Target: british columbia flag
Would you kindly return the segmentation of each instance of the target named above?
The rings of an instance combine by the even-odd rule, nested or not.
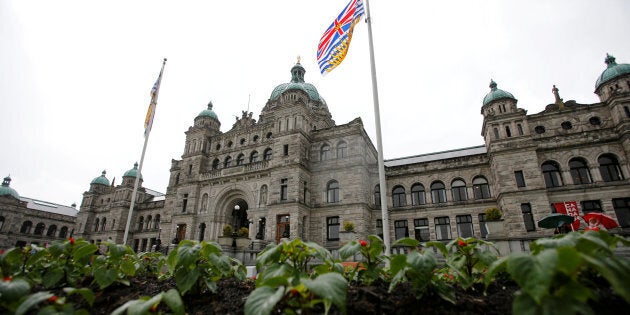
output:
[[[321,73],[325,74],[331,71],[343,61],[348,51],[354,26],[359,22],[365,13],[362,0],[351,0],[348,4],[328,28],[323,35],[318,46],[317,59]]]

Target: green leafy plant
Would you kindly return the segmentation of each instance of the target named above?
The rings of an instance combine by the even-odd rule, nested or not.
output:
[[[449,269],[445,271],[457,277],[457,284],[464,289],[468,289],[475,283],[482,283],[486,269],[497,259],[497,255],[490,250],[493,249],[498,253],[493,243],[471,237],[472,238],[458,238],[453,240],[446,244],[435,241],[427,242],[426,246],[430,248],[432,247],[437,248],[444,257],[446,265]]]
[[[343,226],[344,231],[349,232],[353,232],[355,228],[355,226],[353,222],[351,221],[344,221]]]
[[[240,237],[249,237],[249,229],[246,227],[241,227],[238,231],[237,235]]]
[[[96,282],[102,290],[115,282],[130,285],[129,277],[135,276],[137,270],[141,268],[141,263],[137,256],[129,246],[107,242],[103,242],[102,245],[108,249],[103,253],[94,257],[92,264],[92,273]]]
[[[339,254],[342,260],[345,260],[358,254],[361,256],[360,261],[351,273],[350,272],[352,278],[356,275],[357,280],[367,285],[371,284],[378,279],[386,276],[386,271],[382,268],[388,258],[384,252],[384,244],[382,239],[376,235],[369,235],[367,240],[353,241],[346,243],[343,247],[339,249]]]
[[[230,224],[226,224],[223,228],[223,234],[221,234],[225,237],[231,237],[234,231],[232,226]]]
[[[184,305],[179,292],[175,289],[170,289],[169,291],[160,293],[152,297],[142,297],[139,299],[129,301],[119,307],[112,312],[112,315],[120,315],[126,313],[130,315],[153,313],[157,311],[161,302],[164,302],[169,309],[176,315],[182,315],[186,313]]]
[[[416,249],[421,245],[419,241],[409,238],[403,238],[392,244],[395,246],[405,246],[411,248],[408,254],[398,254],[392,256],[390,266],[392,277],[389,288],[389,292],[393,291],[397,285],[405,281],[409,281],[417,300],[427,295],[437,295],[441,298],[451,303],[455,304],[455,292],[452,287],[448,277],[444,278],[443,273],[439,271],[437,257],[432,250],[421,251]]]
[[[485,211],[485,220],[488,221],[497,221],[501,220],[502,216],[503,216],[503,212],[498,208],[492,207],[494,208],[487,208]]]
[[[293,314],[298,313],[311,309],[318,304],[323,304],[326,314],[334,304],[344,312],[347,287],[347,282],[340,273],[343,269],[340,263],[334,261],[330,252],[317,244],[295,239],[290,241],[284,240],[279,244],[270,244],[259,255],[257,259],[257,268],[262,271],[257,275],[256,288],[247,299],[245,306],[245,314],[270,314],[278,304],[283,305],[283,313]],[[315,259],[321,261],[321,265],[310,271],[309,263]]]
[[[183,296],[189,291],[196,293],[201,293],[206,289],[215,292],[217,288],[217,281],[226,277],[235,277],[244,281],[246,274],[246,269],[238,260],[231,258],[223,253],[219,245],[215,243],[199,242],[184,240],[169,254],[166,263],[170,275],[174,277],[177,287]]]
[[[489,268],[485,281],[488,286],[501,272],[507,272],[522,289],[516,296],[513,303],[513,314],[567,314],[571,313],[592,314],[593,310],[588,305],[588,300],[597,299],[597,292],[589,287],[589,282],[586,276],[593,274],[601,276],[610,284],[614,291],[630,304],[630,261],[613,254],[613,249],[620,243],[626,246],[630,245],[630,241],[615,235],[611,235],[604,231],[591,231],[584,233],[574,232],[549,239],[539,239],[531,244],[531,254],[525,253],[514,253],[508,256],[497,260]]]

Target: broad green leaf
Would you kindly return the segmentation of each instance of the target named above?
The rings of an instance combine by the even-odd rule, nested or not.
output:
[[[433,247],[437,248],[444,257],[448,257],[449,256],[449,252],[445,244],[441,242],[437,241],[428,241],[430,242],[426,242],[425,245],[428,248]]]
[[[392,255],[390,262],[390,271],[392,275],[395,275],[400,272],[404,270],[407,266],[407,256],[402,254]],[[415,253],[417,252],[412,252]],[[411,252],[410,255],[412,254]]]
[[[626,302],[630,303],[630,286],[627,284],[630,283],[630,261],[616,256],[608,257],[603,256],[597,257],[582,254],[582,258],[593,268],[603,275],[606,280],[611,284],[615,292],[621,296]]]
[[[96,245],[85,242],[76,242],[72,250],[72,255],[74,260],[80,261],[81,259],[86,258],[94,254],[98,249]]]
[[[550,250],[546,250],[538,256],[534,256],[524,253],[518,253],[510,255],[507,264],[507,270],[515,281],[516,281],[525,293],[529,295],[535,300],[537,304],[540,304],[542,297],[548,294],[551,283],[553,272],[555,268],[557,259],[557,255],[556,251]]]
[[[136,272],[137,268],[135,267],[137,267],[135,262],[130,260],[124,260],[120,262],[120,269],[125,275],[130,276],[134,276]]]
[[[200,253],[203,257],[207,257],[211,254],[215,254],[220,256],[222,253],[221,246],[214,242],[208,242],[210,243],[205,242],[201,242],[201,248]]]
[[[327,300],[338,306],[342,311],[345,310],[346,305],[345,305],[347,289],[347,281],[340,274],[334,273],[329,273],[321,275],[313,280],[307,279],[302,280],[302,283],[312,292],[325,300]]]
[[[361,246],[358,241],[354,240],[345,244],[344,246],[340,248],[338,252],[340,257],[342,260],[346,260],[347,258],[352,256],[359,252],[361,248]]]
[[[391,245],[394,246],[403,246],[414,247],[414,248],[420,245],[420,242],[417,240],[412,238],[406,237],[404,238],[402,238],[394,242],[395,243]]]
[[[153,306],[154,305],[159,304],[162,299],[163,293],[160,293],[147,300],[129,306],[127,313],[129,315],[143,315],[148,313],[149,311]],[[143,300],[142,297],[141,300]]]
[[[141,304],[145,301],[141,300],[132,300],[125,303],[119,307],[114,310],[111,314],[112,315],[120,315],[125,314],[126,311],[131,307],[138,304]]]
[[[177,265],[187,267],[192,265],[196,262],[199,257],[198,254],[200,250],[200,246],[197,244],[193,244],[189,242],[182,241],[178,247],[177,252],[178,259],[177,261]]]
[[[109,246],[109,253],[110,259],[114,259],[115,260],[120,258],[124,256],[129,251],[129,247],[125,245],[120,244],[110,243]]]
[[[232,270],[230,262],[230,258],[226,255],[219,255],[212,253],[207,257],[211,263],[213,267],[223,275],[229,275]]]
[[[47,269],[44,274],[42,278],[42,285],[47,288],[53,287],[55,285],[64,277],[64,272],[62,268],[58,266],[56,266],[53,268]]]
[[[309,248],[315,251],[316,254],[315,257],[319,258],[325,261],[327,260],[331,260],[332,258],[332,254],[327,249],[320,245],[316,243],[312,242],[305,242],[304,245]]]
[[[558,263],[557,270],[565,274],[570,276],[577,272],[579,268],[583,265],[583,261],[577,250],[573,247],[562,247],[557,249],[558,257]]]
[[[13,301],[19,299],[30,292],[31,287],[29,283],[25,280],[20,278],[16,278],[9,281],[0,281],[0,296],[2,300],[7,301]]]
[[[190,270],[188,269],[181,268],[176,271],[175,275],[175,279],[177,287],[181,293],[183,295],[191,289],[198,279],[200,275],[199,270],[195,268]]]
[[[274,290],[273,288],[265,286],[254,289],[248,297],[246,301],[244,311],[245,315],[266,315],[271,313],[277,303],[281,300],[284,295],[284,287],[280,287]]]
[[[169,253],[166,261],[167,267],[169,271],[170,274],[174,273],[177,266],[178,258],[178,256],[177,249],[175,249]]]
[[[433,251],[425,251],[424,253],[412,252],[407,255],[407,264],[412,268],[417,271],[425,273],[429,273],[437,267],[437,259]]]
[[[34,306],[48,299],[55,294],[45,291],[41,291],[43,292],[38,292],[30,295],[24,299],[16,310],[14,315],[22,315],[26,313],[30,309]]]
[[[185,314],[185,308],[183,302],[179,293],[176,289],[170,289],[170,290],[164,293],[163,294],[163,300],[169,307],[172,310],[175,315],[181,315]]]
[[[376,235],[369,235],[368,237],[369,243],[370,241],[369,254],[373,257],[378,257],[382,255],[383,255],[384,247],[383,240],[379,237]]]
[[[282,247],[278,245],[274,244],[269,244],[262,252],[258,254],[257,258],[257,262],[256,264],[258,269],[262,269],[262,267],[269,264],[278,263],[281,253]]]
[[[114,270],[106,268],[98,268],[93,271],[93,275],[95,280],[98,284],[101,289],[103,289],[109,286],[113,283],[114,283],[117,277],[117,272]]]
[[[532,297],[527,294],[520,292],[522,293],[517,293],[513,301],[512,306],[512,313],[520,315],[537,315],[542,314],[542,310],[540,308],[533,299]]]

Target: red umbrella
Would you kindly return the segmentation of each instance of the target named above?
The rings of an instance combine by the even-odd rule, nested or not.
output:
[[[597,220],[601,226],[605,227],[606,229],[610,229],[615,228],[619,226],[616,220],[609,216],[599,212],[590,212],[584,215],[583,216],[583,217],[586,222],[590,222],[593,218],[593,220]]]

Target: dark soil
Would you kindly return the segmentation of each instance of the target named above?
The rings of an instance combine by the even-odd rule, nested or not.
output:
[[[452,314],[511,314],[512,303],[514,295],[518,290],[518,286],[512,281],[497,281],[491,285],[485,293],[483,286],[476,286],[466,291],[456,289],[457,304],[452,304],[435,295],[427,294],[420,299],[415,298],[408,283],[399,285],[392,293],[388,293],[388,284],[381,282],[368,286],[350,283],[347,293],[347,313],[364,315],[377,314],[435,314],[439,315]],[[187,313],[192,315],[207,314],[243,314],[245,302],[248,296],[255,288],[252,280],[243,281],[228,279],[219,281],[217,293],[187,294],[183,298]],[[104,291],[97,292],[94,304],[91,309],[79,298],[72,297],[73,302],[81,304],[93,314],[108,314],[126,302],[144,296],[152,296],[176,287],[173,280],[160,282],[153,278],[133,278],[130,286],[120,285],[111,286]],[[626,314],[630,306],[618,296],[613,293],[607,285],[597,290],[601,300],[590,304],[597,314]],[[321,307],[305,314],[319,314],[324,312]],[[340,314],[339,310],[333,307],[330,314]],[[165,312],[170,311],[161,304],[159,310]],[[282,310],[276,310],[274,314],[281,314]]]

